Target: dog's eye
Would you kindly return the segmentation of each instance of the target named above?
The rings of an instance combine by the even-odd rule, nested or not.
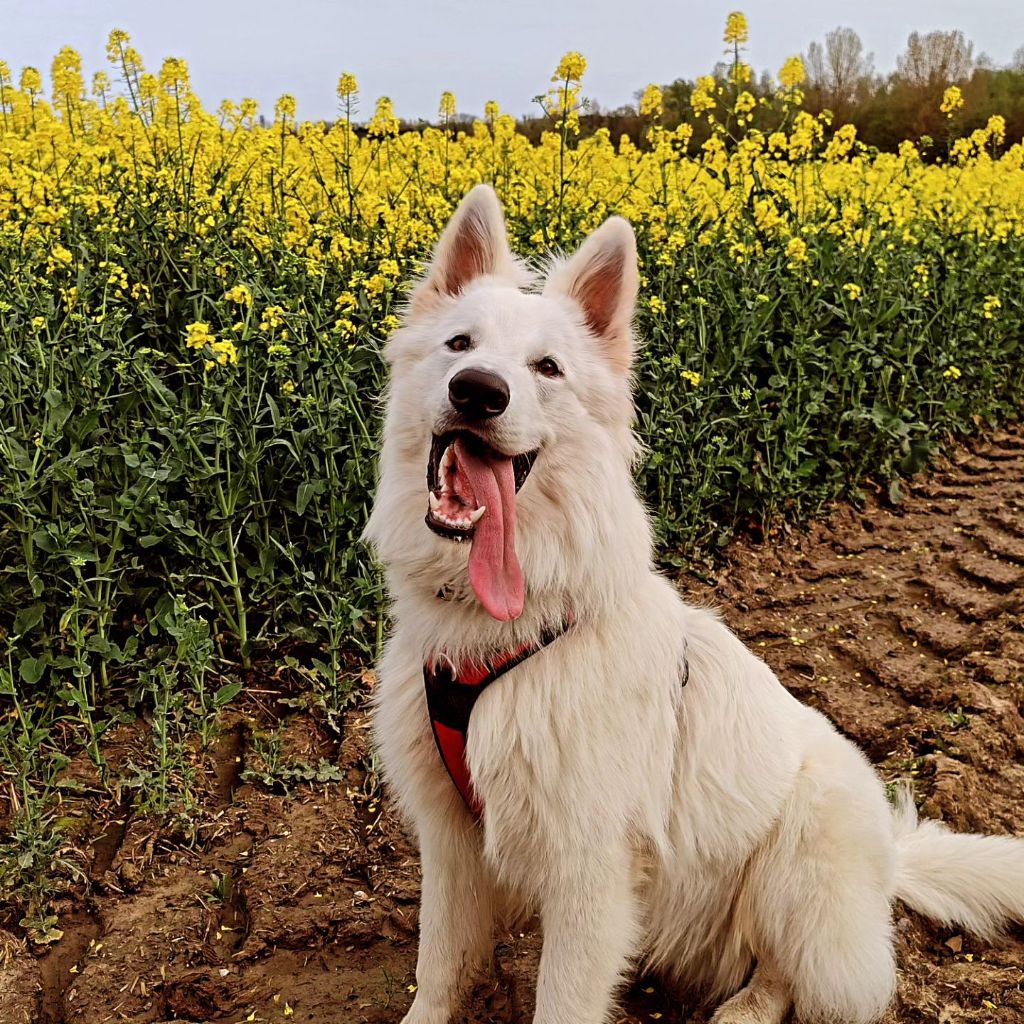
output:
[[[534,368],[537,372],[546,377],[554,378],[563,376],[562,370],[556,362],[551,357],[546,357],[534,363]]]
[[[467,335],[461,334],[453,337],[445,343],[447,348],[454,352],[463,352],[471,348],[472,344],[470,337]]]

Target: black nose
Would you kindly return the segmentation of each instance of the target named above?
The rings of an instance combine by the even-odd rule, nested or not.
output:
[[[449,395],[452,406],[465,417],[472,419],[486,419],[500,415],[508,406],[510,398],[509,386],[501,377],[490,371],[474,368],[467,368],[456,373],[449,383]]]

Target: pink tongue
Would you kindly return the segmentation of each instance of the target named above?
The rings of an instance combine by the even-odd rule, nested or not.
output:
[[[503,457],[483,458],[468,451],[461,441],[456,441],[456,453],[458,460],[470,483],[478,506],[486,506],[486,510],[475,527],[469,561],[470,582],[480,602],[491,616],[503,622],[518,618],[522,613],[525,599],[525,585],[521,567],[515,552],[515,483],[512,459]]]

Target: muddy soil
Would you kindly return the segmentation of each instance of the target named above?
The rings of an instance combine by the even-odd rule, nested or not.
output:
[[[338,1024],[397,1024],[410,1003],[414,982],[418,885],[417,857],[378,789],[361,709],[347,714],[340,742],[315,715],[275,707],[272,687],[256,706],[228,721],[209,761],[204,806],[193,812],[188,838],[133,813],[129,800],[111,805],[91,844],[90,880],[60,907],[64,938],[46,951],[33,950],[15,932],[0,932],[0,1020],[5,1024],[298,1021]],[[769,662],[796,696],[827,713],[874,760],[885,779],[912,778],[925,812],[963,829],[1024,834],[1024,435],[1012,432],[959,451],[894,508],[872,500],[861,511],[842,508],[809,529],[788,531],[761,545],[738,541],[712,585],[685,576],[679,585],[693,600],[720,606],[730,625]],[[897,906],[901,970],[899,997],[885,1024],[952,1022],[1019,1024],[1024,1018],[1024,931],[990,946],[952,929],[938,929]],[[478,979],[462,1019],[477,1024],[508,1024],[529,1019],[540,939],[532,933],[499,936],[493,969]],[[279,719],[286,754],[313,765],[323,758],[341,770],[343,782],[293,785],[287,794],[242,779],[256,733],[269,718]],[[683,1007],[652,980],[639,979],[625,996],[620,1023],[705,1021],[701,1008]]]

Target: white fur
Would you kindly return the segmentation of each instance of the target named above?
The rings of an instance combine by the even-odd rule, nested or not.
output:
[[[652,567],[650,528],[630,475],[635,446],[628,370],[636,284],[635,247],[627,224],[613,218],[574,257],[555,265],[541,294],[524,292],[525,275],[508,250],[496,196],[480,186],[468,196],[447,230],[387,354],[393,367],[375,507],[366,532],[386,564],[395,628],[380,665],[374,731],[388,782],[420,845],[423,887],[417,996],[404,1024],[445,1024],[457,1015],[459,994],[473,966],[489,955],[497,923],[539,912],[544,936],[534,1024],[599,1024],[609,1019],[617,985],[637,963],[657,970],[683,990],[726,1002],[715,1017],[719,1024],[779,1024],[792,1004],[800,1021],[866,1024],[882,1015],[895,989],[890,903],[898,896],[925,913],[988,934],[1024,914],[1024,841],[954,835],[933,821],[917,824],[910,805],[894,814],[872,766],[821,714],[800,704],[712,612],[688,606]],[[432,432],[450,428],[447,380],[466,366],[486,366],[509,381],[512,400],[488,439],[507,452],[542,449],[518,500],[518,551],[528,588],[524,615],[512,623],[495,622],[482,610],[467,583],[467,548],[432,534],[425,525],[425,471]],[[485,809],[483,824],[475,823],[446,775],[430,734],[421,671],[428,655],[485,658],[537,635],[572,609],[571,630],[490,687],[474,709],[468,740],[468,764]],[[564,379],[545,379],[530,367],[548,355],[564,367]],[[443,343],[460,332],[472,336],[473,349],[452,353]]]

